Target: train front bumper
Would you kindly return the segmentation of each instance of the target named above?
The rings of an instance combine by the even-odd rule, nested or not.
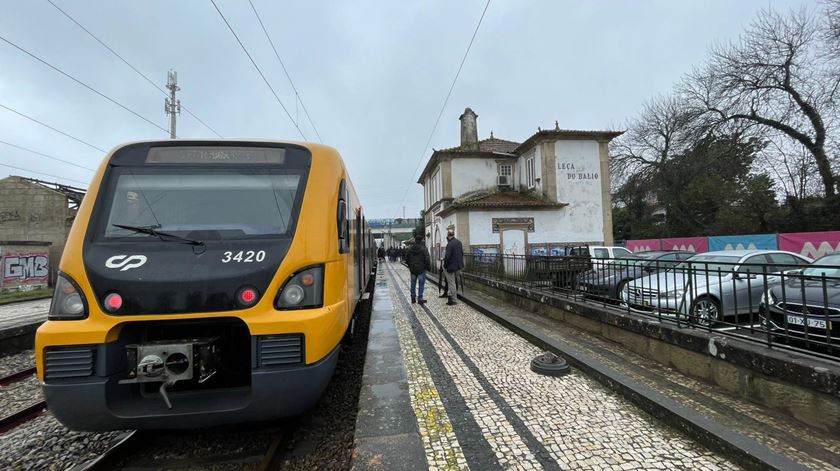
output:
[[[126,385],[118,384],[120,376],[83,378],[42,383],[43,392],[49,410],[61,423],[74,430],[165,429],[189,429],[244,422],[264,421],[301,414],[314,405],[330,381],[338,358],[340,347],[336,347],[332,352],[315,364],[273,369],[256,368],[251,371],[251,385],[233,388],[174,392],[169,393],[173,408],[169,409],[158,394],[142,394],[135,388],[130,392]]]

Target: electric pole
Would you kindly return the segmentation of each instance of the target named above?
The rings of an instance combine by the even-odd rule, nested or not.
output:
[[[165,112],[167,116],[170,116],[170,139],[176,139],[176,116],[181,112],[180,100],[176,99],[176,92],[180,90],[177,84],[177,71],[169,70],[166,88],[170,90],[170,97],[165,99]]]

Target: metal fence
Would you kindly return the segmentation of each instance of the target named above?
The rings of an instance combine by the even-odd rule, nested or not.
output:
[[[836,360],[840,353],[840,265],[810,265],[796,258],[777,260],[766,258],[767,263],[737,263],[738,258],[727,260],[725,256],[703,262],[631,258],[617,259],[591,259],[587,257],[573,257],[519,256],[489,254],[465,256],[465,272],[485,278],[503,281],[533,290],[550,293],[654,318],[659,321],[760,342],[772,348],[793,349]]]

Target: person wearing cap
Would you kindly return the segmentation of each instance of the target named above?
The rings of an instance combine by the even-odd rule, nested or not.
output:
[[[457,294],[463,294],[463,287],[457,283],[457,279],[460,272],[464,266],[463,247],[461,242],[455,238],[454,230],[450,228],[447,232],[447,243],[443,262],[444,268],[444,274],[449,288],[448,292],[449,296],[447,305],[456,305]]]
[[[409,269],[411,276],[411,302],[422,305],[426,303],[424,296],[424,291],[427,271],[431,271],[431,265],[430,256],[428,250],[423,242],[423,237],[422,232],[415,231],[414,237],[414,241],[405,252],[405,261]],[[419,290],[417,286],[419,280]]]

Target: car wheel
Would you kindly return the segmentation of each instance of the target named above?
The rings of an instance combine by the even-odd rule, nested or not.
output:
[[[627,300],[625,296],[625,292],[624,290],[627,285],[629,282],[629,280],[622,280],[617,286],[617,299],[618,299],[623,303],[627,303]]]
[[[712,327],[718,322],[722,321],[723,317],[720,303],[711,297],[705,296],[697,299],[692,303],[690,313],[690,319],[692,323],[702,326]]]

